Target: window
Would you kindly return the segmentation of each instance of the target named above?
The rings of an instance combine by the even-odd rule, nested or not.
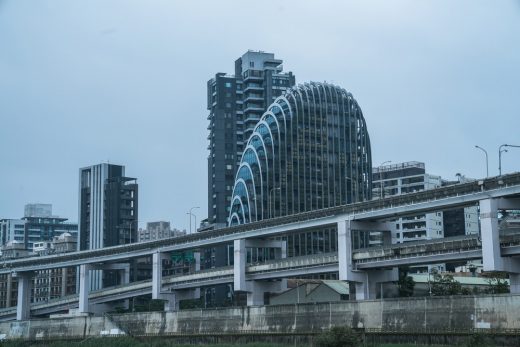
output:
[[[231,82],[226,82],[225,85],[226,88],[231,88],[232,85]]]
[[[252,62],[249,62],[249,66],[252,68],[254,68],[254,62],[250,61]]]

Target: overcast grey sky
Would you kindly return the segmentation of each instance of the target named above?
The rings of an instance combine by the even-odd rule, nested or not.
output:
[[[485,156],[473,147],[477,144],[489,150],[491,176],[498,173],[498,145],[505,143],[520,144],[520,0],[484,1],[343,1],[149,1],[57,1],[0,0],[0,218],[20,218],[23,214],[23,204],[31,202],[53,203],[55,213],[77,222],[78,168],[107,161],[125,166],[127,175],[138,178],[140,193],[139,218],[141,227],[146,221],[167,220],[180,229],[188,228],[187,210],[195,205],[202,208],[196,212],[199,221],[207,215],[207,137],[206,82],[217,72],[233,72],[235,59],[249,49],[273,52],[284,61],[285,70],[293,71],[298,83],[312,80],[333,82],[352,92],[364,112],[372,142],[374,166],[384,161],[424,161],[428,172],[453,180],[457,172],[473,177],[485,177]],[[503,172],[520,171],[520,149],[513,149],[503,155]]]

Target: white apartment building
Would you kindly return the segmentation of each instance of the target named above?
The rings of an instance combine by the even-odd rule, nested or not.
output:
[[[409,193],[441,187],[442,181],[441,176],[431,175],[426,173],[424,163],[414,161],[377,167],[373,169],[373,198],[378,199],[385,197]],[[392,243],[399,243],[444,237],[443,216],[442,212],[423,214],[410,217],[400,218],[395,221],[395,229],[392,233]]]

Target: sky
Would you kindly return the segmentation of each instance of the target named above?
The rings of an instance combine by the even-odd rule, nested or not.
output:
[[[297,82],[326,81],[341,86],[353,94],[363,111],[371,140],[374,167],[387,160],[394,162],[424,161],[428,173],[454,180],[457,172],[474,179],[486,176],[485,155],[474,146],[478,145],[488,150],[490,176],[498,175],[498,147],[502,144],[520,145],[520,0],[453,0],[283,1],[148,0],[134,1],[98,0],[81,1],[59,0],[0,0],[0,218],[21,218],[25,203],[52,203],[54,214],[78,221],[78,168],[105,162],[126,166],[126,176],[137,177],[139,185],[139,224],[165,219],[178,229],[189,229],[188,210],[193,207],[199,221],[207,216],[207,127],[206,82],[218,72],[234,73],[234,61],[249,49],[271,52],[284,61],[284,70],[294,72]],[[503,173],[520,171],[520,148],[512,148],[502,156]]]

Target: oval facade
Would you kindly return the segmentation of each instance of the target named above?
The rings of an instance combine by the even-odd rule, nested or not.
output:
[[[326,83],[311,82],[293,87],[283,96],[279,97],[272,103],[256,125],[245,147],[237,173],[233,189],[228,224],[233,225],[246,223],[366,200],[371,199],[371,153],[369,136],[361,109],[351,94],[339,87]]]

